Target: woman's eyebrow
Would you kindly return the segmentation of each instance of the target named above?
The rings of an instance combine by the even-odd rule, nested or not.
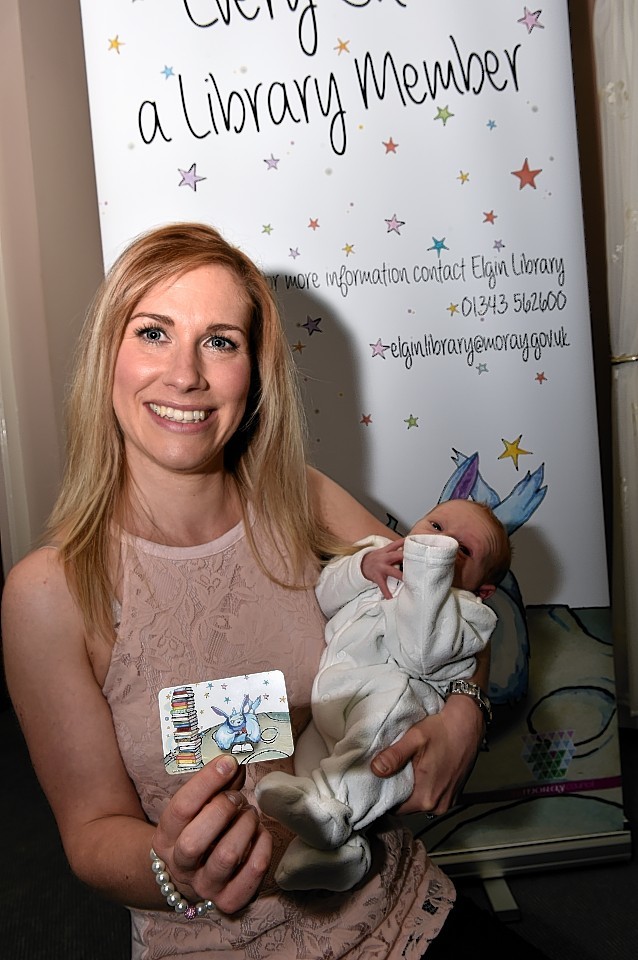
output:
[[[130,322],[141,318],[145,318],[161,322],[170,326],[174,326],[174,321],[170,316],[151,312],[142,311],[131,316],[129,323]]]

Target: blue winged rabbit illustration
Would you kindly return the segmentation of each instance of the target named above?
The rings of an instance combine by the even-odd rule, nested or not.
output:
[[[261,696],[257,697],[253,702],[246,693],[241,709],[233,708],[230,714],[216,706],[212,706],[213,711],[224,718],[224,722],[220,725],[213,735],[218,747],[223,750],[229,750],[233,753],[251,753],[261,738],[261,731],[256,712],[261,702]]]
[[[510,570],[488,602],[498,617],[498,623],[492,636],[492,652],[489,693],[492,702],[498,704],[514,703],[522,699],[527,693],[529,670],[529,638],[524,603],[516,578]],[[526,476],[516,484],[508,495],[501,499],[497,492],[485,482],[479,471],[479,452],[467,456],[453,448],[453,461],[457,466],[440,494],[439,502],[454,499],[473,499],[488,504],[505,527],[510,536],[528,520],[540,505],[547,492],[547,486],[543,486],[544,464],[532,473],[527,472]]]

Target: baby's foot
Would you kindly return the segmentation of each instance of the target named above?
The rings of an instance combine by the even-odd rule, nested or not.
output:
[[[332,849],[344,843],[351,834],[350,819],[352,812],[350,807],[331,797],[321,797],[315,783],[311,778],[297,777],[281,772],[274,772],[261,779],[256,787],[256,799],[263,812],[279,821],[300,837],[307,844],[318,849]]]
[[[345,891],[350,889],[362,879],[369,869],[371,862],[371,855],[368,841],[360,834],[354,834],[343,845],[333,850],[319,850],[304,843],[296,837],[287,848],[275,872],[275,881],[284,890],[299,890],[322,889],[334,891]]]

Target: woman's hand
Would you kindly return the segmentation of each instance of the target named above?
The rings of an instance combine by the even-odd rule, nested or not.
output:
[[[260,823],[256,812],[239,791],[246,774],[229,755],[205,765],[203,770],[192,777],[171,799],[159,821],[152,842],[153,849],[165,863],[178,890],[189,900],[211,899],[220,911],[231,914],[245,907],[257,892],[270,863],[272,848],[271,836]]]
[[[414,769],[414,789],[412,795],[395,811],[400,814],[420,812],[443,814],[453,805],[472,769],[484,735],[484,721],[481,711],[468,696],[450,696],[439,714],[431,715],[410,728],[402,738],[374,758],[370,767],[376,775],[384,778],[393,775],[411,761]]]
[[[403,539],[397,541],[393,541],[377,549],[371,550],[364,554],[361,564],[361,571],[364,577],[377,585],[386,599],[392,599],[392,594],[387,585],[388,576],[400,580],[404,579],[399,565],[403,562]]]

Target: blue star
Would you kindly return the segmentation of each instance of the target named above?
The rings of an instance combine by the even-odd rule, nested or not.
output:
[[[173,68],[165,65],[165,66],[161,72],[165,75],[165,79],[167,79],[172,76],[174,76]]]
[[[438,240],[434,237],[432,237],[433,242],[433,246],[427,249],[430,250],[435,250],[437,253],[437,255],[440,259],[441,251],[450,249],[445,246],[445,238]]]

